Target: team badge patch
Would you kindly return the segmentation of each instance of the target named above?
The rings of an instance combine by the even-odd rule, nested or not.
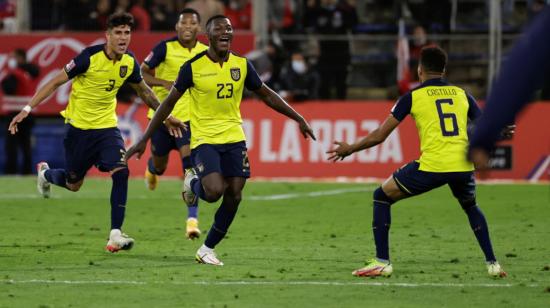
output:
[[[128,71],[128,66],[126,65],[124,65],[120,67],[119,76],[122,78],[124,78],[126,75]]]
[[[240,72],[240,68],[230,68],[231,78],[235,81],[239,81],[241,76]]]

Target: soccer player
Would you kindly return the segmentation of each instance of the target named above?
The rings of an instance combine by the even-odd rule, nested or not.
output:
[[[64,141],[66,169],[50,169],[46,162],[42,162],[37,165],[38,176],[37,185],[39,192],[47,199],[50,195],[50,183],[77,192],[82,186],[86,172],[94,165],[101,171],[110,173],[112,180],[112,187],[110,199],[111,207],[111,229],[106,249],[112,252],[131,249],[135,241],[120,231],[124,220],[127,197],[129,171],[124,158],[125,151],[123,139],[117,125],[117,116],[115,112],[117,91],[125,81],[129,82],[146,104],[155,109],[160,105],[152,91],[143,80],[136,59],[127,49],[131,38],[131,30],[134,24],[132,15],[125,13],[115,13],[108,18],[105,44],[87,47],[50,80],[44,86],[40,87],[29,103],[11,121],[9,129],[12,134],[17,133],[17,125],[28,116],[30,111],[44,100],[63,84],[72,79],[72,89],[67,107],[61,113],[65,120],[67,130]],[[184,124],[171,117],[169,121],[176,126]],[[180,131],[172,126],[171,131]]]
[[[205,25],[209,41],[209,48],[186,63],[180,70],[176,81],[168,96],[163,102],[155,114],[142,138],[127,151],[126,158],[128,159],[137,153],[139,159],[144,151],[147,141],[161,124],[162,120],[169,114],[180,97],[188,90],[191,98],[190,123],[192,132],[191,145],[191,157],[196,174],[188,171],[184,183],[184,200],[191,205],[197,197],[211,203],[223,197],[222,202],[215,215],[214,222],[203,245],[196,252],[196,260],[200,263],[215,265],[223,265],[214,252],[214,248],[224,237],[235,216],[240,203],[243,189],[250,172],[244,133],[241,124],[240,105],[244,87],[256,93],[267,106],[296,121],[303,136],[315,139],[312,130],[304,118],[290,107],[286,102],[261,81],[252,64],[245,58],[231,52],[230,47],[233,37],[233,30],[230,20],[221,14],[210,18]]]
[[[514,121],[515,116],[532,98],[533,93],[541,83],[550,71],[550,39],[547,39],[550,28],[550,7],[546,6],[539,14],[515,45],[504,63],[500,74],[493,86],[490,93],[482,116],[477,122],[473,135],[470,141],[470,156],[477,168],[486,168],[490,151],[493,147],[495,142],[501,135],[501,131],[505,126]]]
[[[383,142],[409,113],[414,118],[420,138],[421,154],[420,159],[410,162],[393,173],[373,194],[373,220],[372,224],[377,257],[369,261],[365,267],[355,270],[352,274],[356,276],[391,276],[393,269],[390,262],[388,240],[391,221],[390,209],[392,204],[399,200],[421,194],[443,185],[448,184],[454,196],[458,201],[468,217],[472,229],[485,256],[489,275],[502,277],[506,276],[494,255],[485,218],[476,201],[474,170],[472,163],[468,162],[465,155],[468,144],[467,125],[469,120],[475,120],[481,113],[473,97],[460,88],[449,84],[443,79],[447,61],[447,55],[440,47],[429,47],[422,48],[417,71],[422,85],[401,96],[383,124],[364,138],[350,145],[344,142],[336,141],[336,147],[329,151],[329,160],[338,161],[355,152],[369,148]]]
[[[159,100],[166,98],[178,73],[181,66],[188,60],[192,58],[197,54],[209,48],[197,40],[197,34],[200,29],[200,16],[198,12],[189,8],[183,9],[175,26],[177,36],[161,42],[154,47],[141,66],[141,71],[146,82],[152,88]],[[181,157],[183,172],[184,174],[191,169],[190,148],[190,130],[185,131],[180,139],[170,135],[165,125],[161,125],[153,134],[151,138],[151,156],[148,161],[145,176],[148,189],[153,190],[157,187],[158,176],[163,174],[167,167],[170,150],[178,150]],[[186,225],[186,236],[190,239],[198,238],[201,234],[198,224],[198,202],[188,205],[188,215]],[[185,92],[175,105],[171,115],[189,125],[189,103],[190,97],[189,92]],[[154,110],[150,109],[147,117],[151,119],[154,114]]]

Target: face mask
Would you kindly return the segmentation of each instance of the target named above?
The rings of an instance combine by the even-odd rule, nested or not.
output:
[[[17,62],[14,58],[10,58],[7,63],[8,67],[12,69],[15,69],[17,66]]]
[[[426,44],[427,40],[425,37],[416,37],[415,36],[414,41],[415,46],[421,46],[425,44]]]
[[[306,70],[306,66],[304,61],[297,60],[293,60],[291,63],[292,68],[295,72],[299,74],[303,74]]]

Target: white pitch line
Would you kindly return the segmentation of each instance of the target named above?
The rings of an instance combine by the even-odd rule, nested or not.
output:
[[[302,198],[306,197],[307,198],[323,196],[343,194],[349,193],[362,192],[369,192],[373,190],[369,188],[360,187],[355,188],[341,189],[334,190],[330,190],[310,192],[301,193],[281,194],[270,195],[260,196],[251,196],[245,197],[245,200],[263,201],[272,200],[278,200],[291,199]]]
[[[366,281],[358,282],[336,281],[186,281],[143,281],[121,280],[44,280],[36,279],[26,280],[0,280],[4,284],[44,284],[48,285],[52,284],[69,285],[109,285],[114,284],[121,285],[189,285],[216,286],[238,285],[249,286],[293,286],[297,285],[314,286],[364,286],[387,287],[419,288],[428,287],[455,288],[481,287],[486,288],[501,288],[522,287],[537,288],[542,286],[538,284],[482,283],[424,283],[374,282]]]
[[[245,196],[244,200],[257,201],[267,201],[291,199],[304,198],[310,198],[324,196],[363,192],[372,192],[371,188],[358,187],[353,188],[330,190],[309,192],[285,194],[278,194],[258,196]],[[68,195],[59,195],[50,197],[53,199],[60,199],[64,198],[77,199],[103,199],[108,200],[108,195],[102,196],[98,196],[97,193],[77,192],[79,193]],[[12,194],[0,194],[0,199],[43,199],[43,197],[37,194],[20,194],[22,193]],[[157,197],[154,194],[146,195],[133,195],[129,194],[129,199],[153,199]],[[175,194],[168,197],[164,196],[163,199],[168,199],[181,200],[181,196]]]

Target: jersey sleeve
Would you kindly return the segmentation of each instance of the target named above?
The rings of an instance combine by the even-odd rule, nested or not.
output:
[[[70,80],[80,74],[85,73],[89,67],[90,63],[90,55],[87,49],[84,49],[84,50],[63,67]]]
[[[187,89],[193,86],[192,70],[191,63],[187,62],[189,63],[186,63],[181,67],[175,82],[174,86],[180,93],[184,93]]]
[[[481,111],[478,105],[477,104],[475,99],[471,94],[467,93],[466,94],[468,101],[469,106],[468,113],[468,118],[471,120],[475,120],[481,116]]]
[[[135,83],[140,83],[143,79],[142,77],[140,68],[138,63],[134,56],[133,58],[134,62],[134,65],[133,70],[131,74],[127,79],[128,82]]]
[[[163,41],[155,46],[152,50],[147,56],[144,61],[144,63],[152,69],[156,68],[159,64],[165,60],[166,56],[166,42]]]
[[[410,113],[412,105],[412,96],[409,92],[398,99],[398,100],[393,107],[391,111],[391,113],[397,120],[401,121]]]
[[[245,86],[248,90],[253,91],[257,90],[261,88],[263,83],[251,62],[247,59],[247,73],[245,81]]]

